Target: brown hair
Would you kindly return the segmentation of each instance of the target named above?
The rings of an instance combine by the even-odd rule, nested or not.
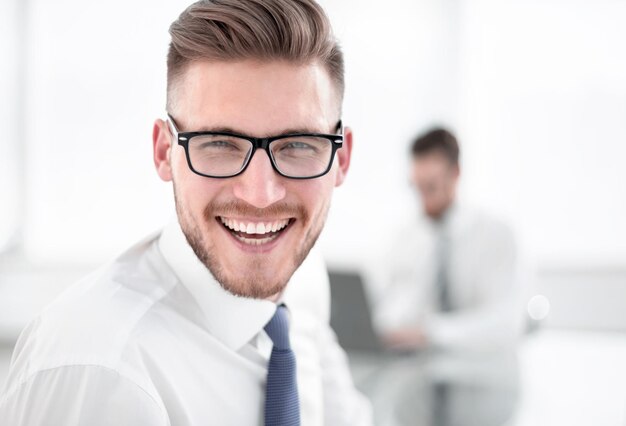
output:
[[[434,152],[438,152],[444,155],[449,161],[451,165],[459,165],[459,146],[456,137],[449,131],[443,128],[435,128],[417,137],[413,142],[411,148],[411,152],[414,158],[426,155]]]
[[[337,89],[340,100],[343,96],[344,86],[344,65],[342,51],[333,35],[329,20],[322,8],[313,0],[201,0],[188,7],[170,27],[171,40],[167,57],[167,107],[171,106],[171,89],[184,71],[189,63],[199,60],[232,61],[249,59],[268,60],[283,60],[303,64],[319,61],[327,70]]]

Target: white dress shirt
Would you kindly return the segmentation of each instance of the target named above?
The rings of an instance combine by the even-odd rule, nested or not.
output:
[[[56,426],[261,425],[263,421],[266,373],[273,343],[262,329],[277,309],[274,302],[237,297],[224,290],[197,258],[187,243],[178,223],[174,221],[163,232],[136,245],[117,259],[71,287],[41,313],[23,332],[15,348],[6,388],[0,399],[0,424],[15,426]],[[302,425],[371,425],[370,404],[354,389],[345,356],[329,326],[329,295],[328,280],[321,256],[313,251],[291,279],[282,298],[290,312],[290,338],[296,357]]]
[[[523,317],[523,294],[520,288],[518,255],[512,232],[506,225],[482,213],[454,204],[448,211],[442,222],[436,222],[426,217],[421,217],[414,223],[402,230],[390,251],[387,262],[388,282],[377,305],[376,319],[378,328],[383,332],[414,325],[421,326],[430,343],[440,348],[457,349],[498,349],[512,344],[519,333]],[[440,312],[438,305],[438,257],[442,235],[446,242],[446,272],[449,298],[454,308],[451,312]]]

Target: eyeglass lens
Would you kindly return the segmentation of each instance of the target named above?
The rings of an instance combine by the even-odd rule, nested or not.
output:
[[[192,137],[189,141],[188,146],[190,161],[193,167],[197,172],[212,176],[230,176],[238,173],[244,168],[250,157],[253,149],[253,144],[249,140],[237,137],[224,135],[201,135]],[[288,136],[270,142],[271,157],[277,169],[284,175],[294,177],[303,177],[314,176],[324,172],[332,159],[332,141],[323,137],[309,136],[294,137]]]

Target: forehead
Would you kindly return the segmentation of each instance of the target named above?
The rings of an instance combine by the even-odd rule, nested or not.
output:
[[[444,153],[437,151],[434,151],[414,157],[413,162],[415,171],[419,174],[424,174],[441,172],[442,173],[446,172],[454,167]]]
[[[329,131],[329,127],[339,119],[339,104],[338,97],[326,70],[316,63],[300,65],[282,61],[262,62],[255,61],[223,62],[198,61],[190,64],[178,82],[174,99],[174,116],[188,130],[216,127],[230,127],[246,133],[257,135],[279,133],[286,128],[309,128],[319,131]]]

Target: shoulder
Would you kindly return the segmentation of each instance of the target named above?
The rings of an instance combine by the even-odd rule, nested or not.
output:
[[[86,365],[59,366],[59,367],[38,371],[17,386],[10,389],[0,399],[0,424],[15,425],[29,425],[60,424],[72,426],[88,424],[92,426],[116,424],[151,425],[168,425],[167,413],[161,401],[145,389],[111,369],[102,366]]]
[[[509,255],[513,255],[517,250],[516,238],[512,228],[505,220],[493,214],[478,209],[465,207],[462,211],[460,208],[456,220],[456,237],[462,241],[472,242],[475,251],[480,252],[484,250],[494,255],[497,253],[502,256]]]
[[[177,285],[177,279],[161,260],[153,238],[133,247],[114,261],[94,272],[69,288],[53,302],[22,332],[15,349],[7,388],[16,387],[43,372],[79,366],[90,366],[113,371],[130,378],[136,375],[128,361],[128,351],[146,319],[156,310],[163,309],[162,301]]]
[[[468,231],[487,236],[493,236],[505,238],[513,238],[513,233],[511,227],[503,218],[484,210],[473,207],[465,206],[461,206],[457,208],[455,220],[456,224],[459,229]]]

